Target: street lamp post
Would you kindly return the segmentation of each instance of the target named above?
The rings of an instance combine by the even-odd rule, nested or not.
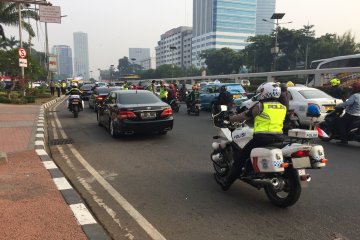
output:
[[[279,25],[282,24],[292,23],[293,22],[279,23],[279,19],[281,19],[284,17],[285,13],[274,13],[271,18],[271,19],[276,20],[276,22],[272,22],[265,19],[262,19],[263,21],[272,23],[273,24],[275,23],[276,26],[275,31],[275,44],[273,49],[271,49],[271,52],[274,54],[273,71],[276,71],[276,64],[277,56],[279,51],[278,42],[278,37]]]

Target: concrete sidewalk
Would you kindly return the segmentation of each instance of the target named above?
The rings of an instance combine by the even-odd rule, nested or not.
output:
[[[75,212],[71,209],[61,193],[52,176],[47,169],[46,164],[42,158],[35,149],[35,136],[39,128],[38,119],[41,107],[37,105],[14,105],[0,104],[0,152],[6,152],[7,160],[6,162],[3,157],[0,161],[0,204],[1,208],[0,215],[0,239],[94,239],[98,239],[95,234],[89,236],[84,229]],[[105,239],[104,232],[101,231],[99,239]],[[46,153],[43,149],[42,152]]]

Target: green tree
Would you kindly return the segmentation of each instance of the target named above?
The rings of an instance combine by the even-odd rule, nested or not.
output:
[[[240,55],[234,50],[229,48],[224,48],[220,49],[210,49],[205,51],[200,54],[200,58],[205,59],[205,62],[210,73],[215,75],[226,74],[237,73],[241,65],[243,65]]]
[[[119,77],[129,74],[133,74],[137,72],[142,70],[142,68],[140,65],[133,63],[130,62],[128,57],[124,56],[123,58],[119,59],[117,69],[118,69],[118,73]]]
[[[18,7],[17,3],[1,2],[0,3],[0,24],[4,26],[18,26],[19,24],[19,20]],[[21,13],[23,18],[29,18],[37,20],[38,16],[37,12],[32,10],[26,9],[26,6],[23,4],[21,4]],[[29,23],[22,20],[22,25],[24,29],[28,32],[30,36],[34,37],[35,35],[34,31],[32,27]]]

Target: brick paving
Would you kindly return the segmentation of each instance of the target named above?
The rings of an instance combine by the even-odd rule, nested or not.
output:
[[[0,104],[0,152],[6,152],[8,157],[8,163],[0,164],[0,204],[1,208],[0,215],[0,239],[67,239],[87,239],[82,229],[78,224],[71,210],[57,189],[49,173],[43,165],[32,144],[36,127],[40,106],[34,105],[12,105]]]

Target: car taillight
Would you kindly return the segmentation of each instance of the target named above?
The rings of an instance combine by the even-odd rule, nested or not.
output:
[[[137,117],[134,112],[128,111],[120,111],[118,117],[119,115],[119,119],[126,119],[137,118]]]
[[[168,117],[172,116],[173,113],[171,108],[166,108],[166,110],[165,108],[161,114],[162,117]]]
[[[291,157],[298,158],[309,156],[309,151],[307,150],[299,150],[291,154]]]
[[[101,101],[100,102],[104,100],[104,97],[102,96],[97,96],[96,99],[97,101]]]

